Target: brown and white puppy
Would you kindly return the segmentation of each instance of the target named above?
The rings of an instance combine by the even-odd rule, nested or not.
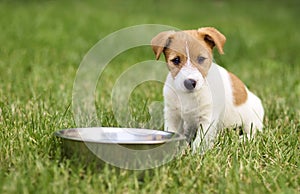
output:
[[[223,55],[223,47],[226,40],[225,36],[213,27],[204,27],[197,30],[176,31],[168,31],[160,33],[152,39],[151,44],[157,60],[159,59],[161,54],[164,53],[169,71],[164,87],[163,93],[164,97],[164,110],[165,130],[180,133],[185,135],[188,141],[192,146],[192,150],[202,152],[211,147],[220,129],[225,128],[233,128],[242,127],[248,138],[252,137],[258,130],[262,131],[263,125],[264,110],[260,99],[247,89],[247,88],[239,78],[213,62],[213,48],[216,47],[219,53]]]

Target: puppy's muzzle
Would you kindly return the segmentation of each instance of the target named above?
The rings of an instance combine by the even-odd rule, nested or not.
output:
[[[184,81],[184,85],[187,90],[191,91],[195,89],[197,83],[196,80],[192,79],[187,79],[185,80]]]

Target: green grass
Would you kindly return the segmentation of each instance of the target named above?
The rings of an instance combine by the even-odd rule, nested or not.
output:
[[[300,128],[300,80],[299,76],[300,68],[299,49],[300,51],[299,0],[281,1],[195,1],[123,1],[115,0],[109,3],[74,1],[24,1],[5,1],[0,2],[0,179],[0,193],[182,193],[300,193],[300,187]],[[98,169],[92,165],[73,162],[67,159],[61,160],[60,142],[53,137],[53,132],[60,129],[75,127],[71,106],[73,84],[77,69],[85,53],[99,40],[109,34],[124,27],[152,23],[170,25],[182,29],[190,29],[205,26],[214,26],[221,30],[227,37],[224,56],[215,55],[216,61],[239,76],[247,85],[252,90],[262,98],[266,112],[264,132],[259,134],[253,141],[239,143],[237,135],[231,131],[224,132],[219,138],[214,148],[202,156],[194,156],[187,154],[161,167],[144,172],[144,178],[140,180],[140,173],[123,170],[119,171],[110,168]],[[96,97],[98,113],[104,126],[117,126],[109,104],[111,88],[119,75],[131,65],[141,61],[155,59],[150,47],[141,47],[125,52],[112,61],[99,81]],[[133,120],[142,126],[150,117],[144,106],[149,102],[162,100],[161,84],[148,83],[136,89],[131,98]]]

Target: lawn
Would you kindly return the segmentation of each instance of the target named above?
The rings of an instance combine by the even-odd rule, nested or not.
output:
[[[165,1],[151,0],[147,1],[117,0],[104,2],[98,1],[17,1],[0,1],[0,174],[0,193],[300,193],[300,57],[300,36],[299,32],[300,2],[296,0],[278,1],[266,0],[243,1],[233,0],[195,1]],[[69,159],[63,159],[59,141],[53,137],[53,132],[60,129],[76,127],[72,107],[72,92],[77,70],[84,56],[98,41],[117,30],[139,24],[161,24],[173,26],[180,29],[194,29],[205,26],[214,26],[227,36],[224,55],[215,54],[215,61],[240,77],[252,91],[261,97],[266,111],[264,131],[251,141],[241,143],[236,133],[230,130],[222,132],[214,147],[203,156],[186,154],[160,167],[142,172],[136,171],[120,170],[106,166],[100,169],[91,164],[80,163]],[[155,59],[150,46],[141,46],[124,52],[113,59],[98,80],[95,97],[97,112],[103,126],[118,126],[110,103],[112,87],[122,72],[138,62]],[[137,127],[146,126],[150,116],[146,107],[153,101],[162,101],[162,84],[155,82],[148,82],[136,88],[132,94],[130,101],[132,122],[128,123],[128,127]]]

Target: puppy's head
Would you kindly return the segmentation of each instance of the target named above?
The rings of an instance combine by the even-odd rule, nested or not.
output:
[[[218,31],[214,28],[210,27],[203,28],[199,28],[198,30],[174,31],[168,31],[160,33],[152,39],[151,44],[157,60],[158,60],[163,52],[170,72],[174,80],[176,89],[178,89],[184,92],[191,92],[199,90],[202,86],[212,63],[212,51],[215,46],[221,55],[223,52],[223,46],[226,40],[225,36]]]

